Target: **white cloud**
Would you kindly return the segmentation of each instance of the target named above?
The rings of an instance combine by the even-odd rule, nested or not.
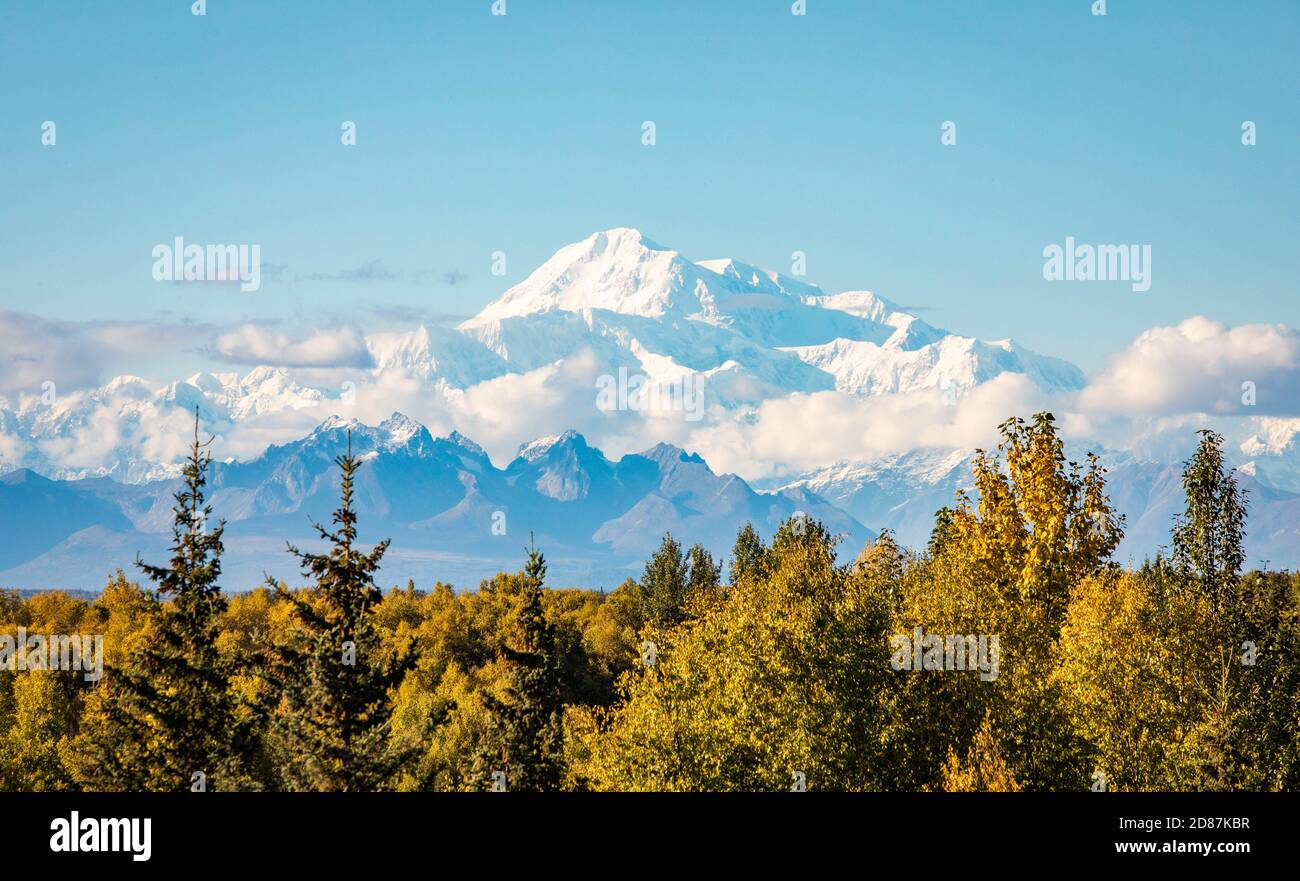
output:
[[[950,405],[939,390],[861,399],[836,391],[791,395],[762,403],[752,418],[736,417],[698,429],[690,438],[689,447],[702,455],[716,471],[733,471],[748,479],[795,473],[845,460],[858,460],[920,448],[938,449],[988,447],[996,442],[998,425],[1012,415],[1026,416],[1048,403],[1024,375],[1007,373],[978,386]]]
[[[115,469],[118,479],[128,479],[149,471],[154,463],[171,464],[185,456],[193,429],[192,412],[142,395],[138,385],[128,384],[108,394],[79,391],[60,398],[55,411],[72,417],[69,421],[70,428],[55,436],[42,437],[33,441],[32,448],[55,472],[65,476],[92,475]]]
[[[272,445],[289,443],[305,436],[331,413],[325,411],[339,409],[335,400],[332,407],[307,408],[277,411],[251,417],[237,423],[209,427],[205,426],[205,430],[215,433],[216,438],[210,449],[215,459],[221,460],[232,459],[244,461],[254,459]]]
[[[54,382],[58,393],[98,385],[129,360],[138,363],[148,353],[183,345],[207,331],[202,326],[156,322],[76,322],[53,320],[26,313],[0,308],[0,392],[20,395],[42,395],[44,382]]]
[[[10,470],[22,466],[25,456],[25,443],[15,435],[9,434],[0,434],[0,471]]]
[[[345,327],[329,330],[317,329],[301,340],[295,340],[283,333],[274,332],[255,324],[244,324],[235,330],[218,336],[214,344],[215,354],[219,359],[235,363],[299,367],[362,367],[371,365],[371,358],[363,336],[352,328]]]
[[[1256,421],[1239,417],[1300,414],[1300,333],[1281,325],[1250,325],[1233,328],[1200,317],[1143,333],[1081,392],[1049,398],[1021,374],[1003,374],[948,403],[940,390],[859,398],[835,390],[769,399],[752,409],[727,410],[713,403],[702,421],[689,421],[681,411],[614,411],[597,408],[597,377],[610,368],[588,349],[525,373],[508,374],[462,389],[399,371],[373,372],[364,339],[353,329],[317,330],[297,339],[249,323],[219,337],[216,349],[224,359],[290,365],[299,379],[326,392],[321,402],[204,427],[220,436],[212,451],[219,458],[253,459],[269,445],[300,439],[330,415],[352,417],[374,426],[397,410],[426,425],[436,437],[457,430],[481,444],[499,466],[510,462],[520,444],[574,427],[612,459],[666,441],[701,454],[717,472],[732,471],[748,479],[797,474],[838,461],[867,459],[920,448],[965,449],[996,444],[998,425],[1010,416],[1051,409],[1067,439],[1100,442],[1111,448],[1154,452],[1186,438],[1201,425]],[[12,461],[34,454],[63,469],[90,472],[115,465],[121,475],[131,461],[176,462],[191,431],[190,414],[130,396],[126,388],[104,399],[60,394],[60,407],[87,405],[83,420],[62,438],[33,439],[25,452],[12,434],[0,455]],[[94,377],[113,354],[138,341],[144,326],[60,324],[0,311],[0,345],[9,341],[29,384],[48,360],[57,361],[68,377]],[[1258,407],[1241,406],[1241,383],[1255,382]],[[1252,443],[1257,427],[1228,434]],[[350,393],[339,396],[345,379]]]
[[[1155,417],[1184,413],[1300,415],[1300,333],[1284,325],[1253,324],[1231,327],[1196,315],[1172,327],[1157,327],[1143,332],[1125,351],[1112,357],[1106,370],[1092,379],[1078,397],[1074,408],[1086,414]],[[1256,404],[1243,404],[1244,383],[1253,383]]]
[[[521,443],[574,427],[595,444],[606,422],[595,408],[597,362],[588,350],[557,362],[523,373],[505,375],[462,390],[399,371],[354,375],[347,398],[329,397],[319,403],[290,412],[280,411],[249,418],[222,428],[220,441],[213,455],[247,460],[260,454],[269,443],[285,443],[302,437],[331,415],[352,418],[373,426],[398,411],[426,426],[434,436],[445,436],[455,429],[479,443],[499,465],[511,461]]]

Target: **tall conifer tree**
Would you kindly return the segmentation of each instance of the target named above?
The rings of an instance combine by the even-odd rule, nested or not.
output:
[[[547,620],[543,604],[543,586],[547,569],[545,558],[530,541],[522,591],[509,623],[510,633],[500,653],[509,668],[504,700],[486,694],[484,702],[492,717],[492,730],[487,753],[479,759],[485,787],[497,783],[512,791],[553,791],[560,787],[563,765],[563,736],[559,662],[554,625]]]
[[[688,562],[681,545],[667,532],[660,547],[646,564],[641,582],[643,603],[646,620],[658,627],[665,628],[679,623],[685,616],[685,607],[688,590]]]
[[[733,549],[728,582],[735,587],[746,577],[762,577],[765,573],[768,560],[768,550],[751,522],[747,522],[738,533]]]
[[[721,578],[721,566],[714,561],[711,553],[701,544],[697,543],[691,547],[688,555],[689,565],[688,593],[694,596],[713,596],[719,591]]]
[[[316,532],[331,546],[326,553],[305,553],[290,544],[289,551],[301,561],[303,573],[315,583],[306,597],[275,584],[277,596],[291,604],[296,639],[273,646],[269,652],[270,679],[279,702],[273,717],[284,755],[284,785],[291,790],[334,791],[374,791],[389,788],[402,763],[414,754],[398,747],[390,739],[392,709],[389,691],[399,684],[409,665],[403,660],[384,656],[373,613],[383,596],[373,579],[390,541],[384,540],[367,553],[357,549],[357,514],[353,507],[354,479],[361,462],[352,452],[349,431],[347,453],[334,459],[341,471],[341,506],[333,513],[333,531],[315,523]]]
[[[91,788],[168,791],[248,788],[253,784],[246,774],[256,749],[255,718],[231,690],[231,679],[238,671],[238,660],[223,657],[217,646],[221,617],[228,607],[218,585],[224,521],[207,528],[212,509],[205,501],[205,489],[211,456],[199,439],[199,419],[196,407],[194,440],[183,473],[183,488],[174,495],[172,558],[167,566],[136,562],[158,588],[150,597],[151,639],[128,658],[123,668],[109,671],[104,692],[92,706],[92,721],[87,727],[85,781]]]

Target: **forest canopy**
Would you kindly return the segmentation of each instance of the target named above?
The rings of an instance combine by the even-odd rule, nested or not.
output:
[[[849,790],[1294,790],[1300,786],[1300,575],[1244,569],[1248,501],[1224,463],[1221,437],[1204,431],[1184,470],[1185,511],[1171,524],[1170,547],[1127,569],[1112,559],[1125,525],[1106,494],[1105,470],[1095,458],[1069,463],[1051,414],[1003,423],[999,447],[976,455],[971,492],[938,512],[927,548],[901,548],[887,531],[849,556],[822,523],[798,514],[767,540],[744,523],[728,560],[667,534],[641,574],[610,591],[549,587],[545,548],[520,541],[520,572],[496,574],[469,591],[443,583],[382,588],[374,582],[388,543],[360,546],[351,484],[361,460],[340,455],[340,502],[330,524],[317,526],[324,551],[286,553],[286,572],[245,593],[221,583],[222,525],[204,499],[209,454],[197,433],[174,510],[171,560],[119,569],[93,601],[58,591],[0,596],[0,790],[269,791]],[[82,648],[99,654],[103,674],[65,661]]]

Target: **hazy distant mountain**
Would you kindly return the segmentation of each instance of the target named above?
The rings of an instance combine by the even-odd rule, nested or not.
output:
[[[548,555],[553,583],[611,587],[635,575],[668,530],[687,545],[701,541],[720,558],[726,558],[738,528],[748,520],[766,534],[797,511],[815,517],[845,536],[842,551],[851,557],[874,533],[815,494],[801,490],[762,494],[734,475],[716,475],[700,457],[666,444],[612,462],[574,431],[526,444],[507,467],[499,470],[473,441],[458,435],[434,439],[423,426],[397,413],[377,427],[333,417],[300,441],[272,447],[252,462],[215,464],[210,485],[214,517],[227,520],[226,587],[237,590],[256,587],[267,573],[293,581],[297,574],[283,542],[314,546],[309,521],[327,522],[338,501],[338,472],[333,460],[347,448],[349,430],[353,452],[365,460],[355,487],[363,541],[394,540],[382,577],[397,581],[410,577],[426,584],[436,579],[471,587],[499,569],[517,570],[531,532]],[[23,470],[0,478],[0,548],[0,585],[94,589],[118,566],[129,567],[138,553],[160,557],[167,543],[176,478],[131,485],[104,479],[53,482]]]
[[[0,570],[8,569],[48,551],[81,530],[96,526],[112,529],[130,528],[130,522],[116,506],[87,493],[85,488],[62,482],[50,481],[26,469],[0,475],[0,537]]]

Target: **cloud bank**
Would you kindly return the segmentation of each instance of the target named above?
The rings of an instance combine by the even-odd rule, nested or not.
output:
[[[786,394],[749,408],[727,409],[713,399],[701,421],[691,422],[679,411],[610,411],[597,408],[597,378],[610,369],[589,348],[530,371],[507,374],[466,388],[396,370],[376,371],[363,334],[350,326],[311,330],[297,337],[252,323],[210,335],[207,352],[225,363],[273,366],[283,371],[265,393],[279,396],[298,382],[321,393],[287,397],[291,405],[252,409],[243,419],[223,418],[215,408],[212,429],[220,435],[219,457],[254,458],[270,444],[297,440],[329,416],[340,415],[375,424],[398,410],[426,425],[435,436],[457,430],[480,443],[499,465],[509,461],[522,443],[573,427],[613,458],[664,441],[701,454],[718,471],[732,471],[748,479],[781,478],[842,461],[859,461],[922,448],[963,449],[994,446],[1001,421],[1047,408],[1055,413],[1067,439],[1101,443],[1111,448],[1157,450],[1160,437],[1185,440],[1190,428],[1235,423],[1250,427],[1241,436],[1273,448],[1290,442],[1300,417],[1300,332],[1282,325],[1230,326],[1194,316],[1174,326],[1151,328],[1118,353],[1078,392],[1048,396],[1022,374],[1004,373],[957,397],[935,390],[861,398],[837,391]],[[61,400],[59,407],[77,408],[77,428],[59,437],[43,438],[8,429],[0,431],[0,457],[12,462],[34,451],[55,467],[90,473],[116,462],[115,475],[125,477],[127,459],[173,459],[183,453],[189,417],[178,407],[195,389],[163,402],[150,399],[165,389],[157,382],[150,391],[140,384]],[[0,343],[5,355],[4,387],[38,395],[44,378],[73,386],[100,383],[107,366],[127,352],[156,346],[158,332],[193,337],[195,327],[54,322],[15,312],[0,312]],[[1253,383],[1254,403],[1245,403],[1244,383]]]
[[[245,324],[233,331],[216,337],[213,348],[215,356],[221,360],[238,364],[328,368],[333,367],[368,367],[373,363],[364,337],[354,329],[346,327],[330,330],[315,330],[303,339],[295,340],[285,334],[272,331],[256,324]]]
[[[57,392],[100,385],[127,365],[139,362],[143,353],[156,351],[160,348],[182,348],[197,342],[211,331],[206,326],[179,322],[138,321],[134,322],[79,322],[48,319],[28,313],[0,308],[0,395],[41,395],[47,382],[54,383]]]
[[[1232,327],[1196,315],[1172,327],[1158,327],[1145,331],[1125,351],[1111,358],[1108,367],[1079,394],[1076,407],[1087,414],[1153,417],[1192,413],[1300,416],[1300,332],[1284,325],[1255,324]]]

